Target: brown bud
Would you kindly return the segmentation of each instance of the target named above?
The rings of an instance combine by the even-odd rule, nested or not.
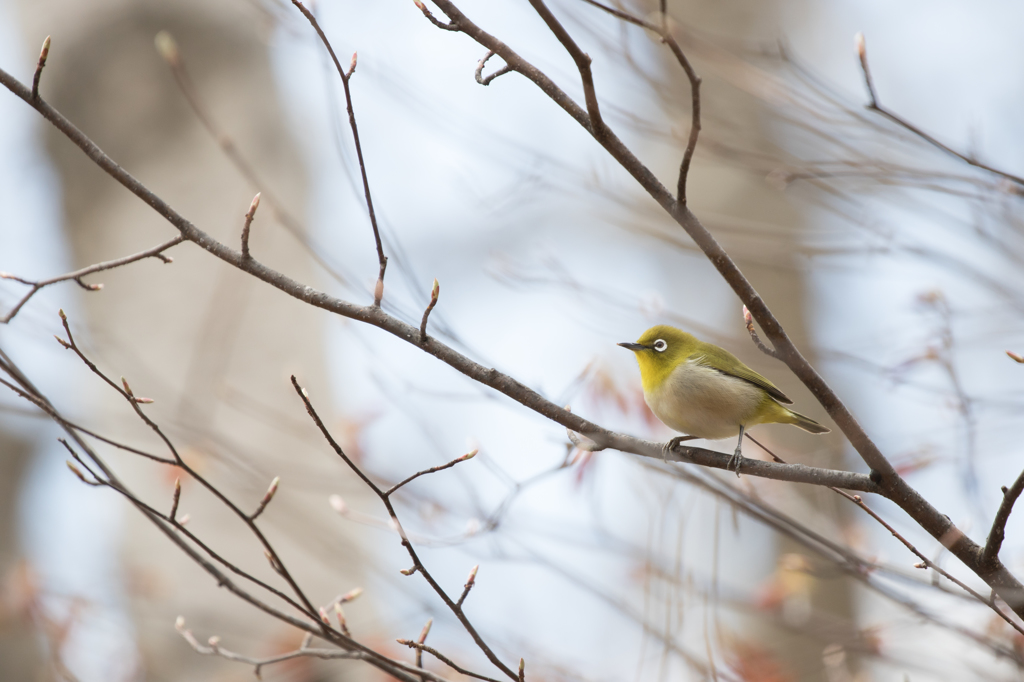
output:
[[[83,473],[75,464],[70,461],[67,461],[66,464],[69,469],[83,482],[88,483],[88,481]]]

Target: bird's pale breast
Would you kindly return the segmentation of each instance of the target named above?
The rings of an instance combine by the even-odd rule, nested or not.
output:
[[[682,433],[708,439],[721,439],[737,435],[741,424],[745,424],[752,419],[761,404],[767,397],[763,390],[746,381],[720,372],[690,359],[677,366],[662,384],[652,391],[645,391],[645,400],[657,417],[671,428]]]

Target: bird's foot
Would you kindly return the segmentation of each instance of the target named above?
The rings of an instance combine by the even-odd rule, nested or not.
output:
[[[683,435],[685,436],[678,436],[671,439],[663,448],[663,459],[667,459],[669,454],[681,443],[687,441],[697,439],[696,436]]]
[[[741,448],[738,446],[730,458],[727,463],[726,470],[735,472],[737,477],[740,478],[740,468],[743,464],[744,458],[741,452]]]

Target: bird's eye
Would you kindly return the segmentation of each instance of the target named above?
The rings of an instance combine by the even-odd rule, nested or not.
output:
[[[664,352],[667,348],[667,343],[663,340],[658,338],[653,345],[654,349],[659,352]]]

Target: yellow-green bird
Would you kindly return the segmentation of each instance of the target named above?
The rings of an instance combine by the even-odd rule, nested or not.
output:
[[[739,441],[726,469],[739,469],[742,459],[741,449],[744,431],[751,426],[768,423],[792,424],[813,434],[829,433],[830,429],[784,406],[793,402],[771,382],[745,365],[732,354],[716,345],[700,341],[690,334],[666,324],[649,328],[635,343],[625,342],[617,344],[634,352],[639,365],[645,401],[657,417],[669,427],[688,436],[673,439],[667,447],[672,448],[681,441],[693,438],[716,440],[739,435]]]

